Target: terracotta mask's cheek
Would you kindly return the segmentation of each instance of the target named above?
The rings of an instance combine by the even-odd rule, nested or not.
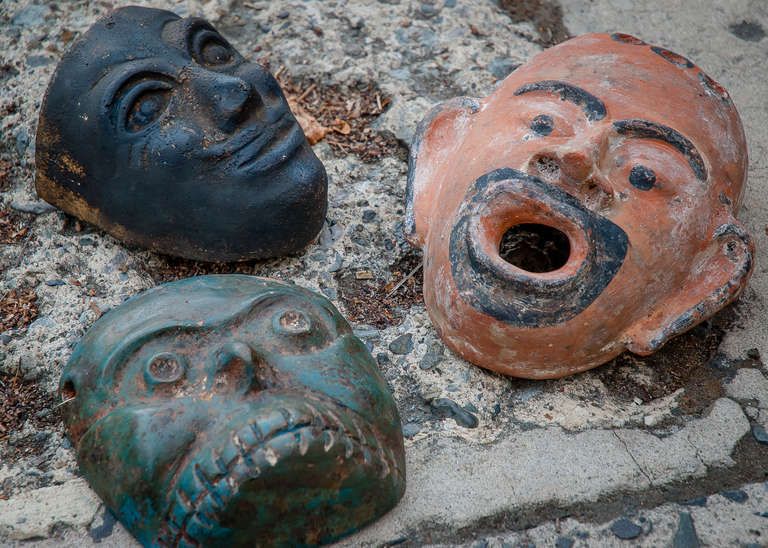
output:
[[[370,354],[328,300],[288,284],[246,276],[233,275],[192,278],[160,286],[132,299],[101,318],[80,342],[62,376],[62,397],[69,398],[64,419],[78,456],[78,463],[94,489],[143,545],[177,546],[180,542],[234,546],[317,544],[351,533],[389,510],[405,492],[404,453],[400,422],[394,402]]]
[[[324,167],[313,153],[276,80],[264,67],[245,60],[211,24],[199,18],[182,19],[168,11],[128,6],[93,25],[62,59],[46,92],[41,111],[36,148],[37,190],[40,196],[68,212],[98,226],[125,241],[168,254],[209,261],[226,261],[277,256],[300,250],[316,236],[325,218],[327,179]]]

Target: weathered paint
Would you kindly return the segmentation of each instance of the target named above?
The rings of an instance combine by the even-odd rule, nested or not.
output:
[[[753,269],[753,240],[736,219],[746,184],[747,152],[742,122],[727,92],[688,59],[625,34],[585,35],[553,47],[514,71],[485,99],[458,98],[436,107],[418,128],[411,151],[407,198],[406,238],[424,250],[425,303],[436,329],[450,347],[473,363],[511,375],[533,378],[553,378],[596,367],[626,349],[642,354],[653,352],[668,340],[716,312],[740,295]],[[567,235],[570,255],[563,265],[549,272],[526,271],[502,259],[499,246],[506,231],[513,226],[539,224]]]
[[[180,18],[172,12],[135,6],[118,9],[92,26],[63,57],[48,87],[41,107],[36,144],[37,194],[64,211],[96,225],[124,241],[167,254],[208,261],[225,261],[271,257],[297,252],[320,232],[327,208],[327,179],[325,169],[312,151],[276,80],[264,67],[247,61],[207,22],[197,17]]]
[[[405,462],[400,422],[395,403],[369,352],[329,300],[298,287],[269,279],[233,275],[196,277],[159,286],[132,299],[103,316],[78,344],[61,380],[62,399],[72,399],[63,406],[66,426],[81,469],[93,488],[143,546],[310,546],[332,541],[371,522],[392,508],[405,492]]]

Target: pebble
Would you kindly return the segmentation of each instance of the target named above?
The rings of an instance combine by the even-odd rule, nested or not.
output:
[[[642,528],[626,518],[620,518],[613,523],[610,528],[614,535],[619,538],[624,540],[628,540],[636,538],[642,533]]]
[[[287,10],[283,10],[276,16],[280,19],[285,19],[289,17],[290,15],[290,14]]]
[[[475,428],[479,425],[479,421],[476,416],[461,407],[454,401],[448,398],[440,398],[431,402],[432,409],[438,416],[453,418],[458,425],[468,428]]]
[[[707,505],[707,498],[705,497],[698,497],[687,501],[679,503],[682,505],[691,506],[706,507]]]
[[[38,215],[50,212],[55,210],[55,207],[45,202],[27,202],[27,203],[12,201],[10,204],[10,208],[20,212]]]
[[[697,548],[700,546],[700,542],[696,533],[692,517],[689,512],[681,512],[679,515],[679,521],[677,531],[674,537],[672,545],[673,548]]]
[[[489,62],[487,70],[496,78],[500,80],[506,77],[520,65],[507,57],[496,57]]]
[[[13,25],[24,27],[36,27],[42,25],[44,22],[44,17],[50,10],[47,6],[39,5],[31,5],[22,9],[12,18],[11,23]]]
[[[54,287],[66,285],[66,281],[59,279],[54,279],[52,280],[47,280],[44,282],[47,286],[52,287]]]
[[[720,492],[722,496],[734,502],[739,503],[744,503],[749,497],[745,491],[741,490],[724,490]]]
[[[563,537],[561,536],[556,539],[555,548],[572,548],[575,542],[574,540],[568,537]]]
[[[402,428],[403,435],[407,438],[413,437],[420,432],[421,428],[419,424],[415,423],[406,423]]]
[[[388,349],[394,354],[400,355],[404,355],[409,353],[413,350],[414,346],[412,336],[409,332],[405,334],[401,335],[389,343]]]
[[[768,434],[762,426],[758,424],[754,424],[752,427],[752,433],[755,439],[760,443],[764,444],[768,444]]]
[[[442,346],[437,346],[429,349],[421,360],[419,365],[422,370],[429,370],[433,368],[442,362],[444,358],[444,350]]]
[[[376,216],[376,212],[373,210],[364,210],[362,217],[362,221],[365,223],[368,223],[373,221],[374,220]]]

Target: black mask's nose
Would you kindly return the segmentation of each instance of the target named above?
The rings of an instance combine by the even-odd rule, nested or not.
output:
[[[200,71],[192,76],[194,90],[199,96],[201,106],[210,109],[209,115],[212,122],[218,129],[227,132],[231,132],[235,130],[240,120],[247,118],[251,112],[263,106],[262,98],[249,82],[236,76],[210,71]]]

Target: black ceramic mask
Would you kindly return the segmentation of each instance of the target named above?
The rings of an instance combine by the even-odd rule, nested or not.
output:
[[[49,85],[41,110],[36,146],[37,190],[41,197],[69,213],[97,225],[122,240],[168,254],[202,260],[226,261],[277,256],[297,251],[309,243],[321,229],[327,206],[327,177],[323,166],[313,153],[276,80],[263,66],[246,61],[205,19],[180,17],[168,11],[127,6],[94,24],[63,57]]]

